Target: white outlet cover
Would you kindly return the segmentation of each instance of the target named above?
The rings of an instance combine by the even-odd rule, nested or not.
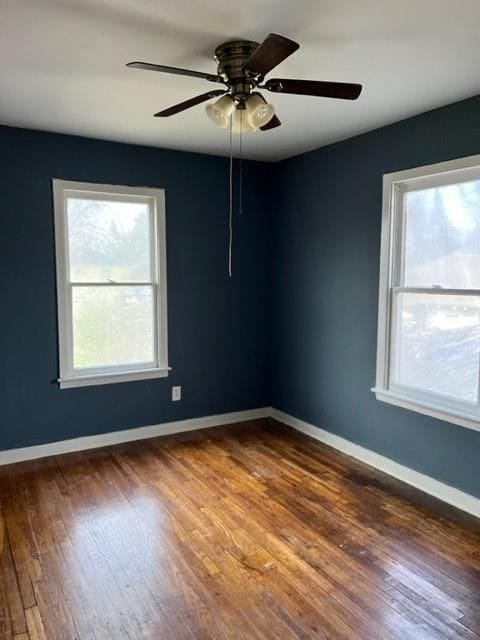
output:
[[[181,400],[181,386],[172,386],[172,401],[177,401]]]

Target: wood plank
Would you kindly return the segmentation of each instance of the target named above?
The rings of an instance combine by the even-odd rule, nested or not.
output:
[[[12,634],[17,635],[21,634],[27,631],[25,616],[16,573],[12,557],[10,543],[4,519],[0,510],[0,632],[0,637],[8,637]]]
[[[48,640],[45,631],[43,623],[38,607],[35,606],[25,610],[29,636],[31,640]],[[50,614],[54,615],[53,610]]]
[[[0,639],[5,640],[133,640],[160,637],[164,640],[331,640],[480,640],[480,523],[336,451],[267,419],[24,463],[0,469]]]

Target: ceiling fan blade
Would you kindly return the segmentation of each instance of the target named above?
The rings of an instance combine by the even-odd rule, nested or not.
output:
[[[278,117],[275,114],[270,121],[265,125],[259,128],[263,131],[266,131],[277,127],[281,125],[282,124]]]
[[[147,70],[171,74],[189,76],[215,82],[223,83],[223,79],[217,75],[209,74],[192,70],[180,68],[138,61],[134,61],[126,64],[127,67],[131,68]]]
[[[362,85],[349,83],[316,81],[293,79],[269,79],[263,87],[272,92],[277,93],[295,94],[342,99],[353,100],[358,98],[362,90]]]
[[[252,75],[257,75],[264,76],[281,62],[292,54],[299,48],[299,44],[281,35],[271,33],[267,37],[252,54],[243,67],[246,72]]]
[[[174,115],[189,108],[206,101],[217,96],[223,95],[227,92],[223,90],[214,90],[199,95],[195,97],[172,106],[154,114],[155,117],[166,117]]]

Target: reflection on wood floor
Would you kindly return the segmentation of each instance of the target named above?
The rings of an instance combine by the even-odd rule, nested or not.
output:
[[[272,421],[264,420],[56,457],[0,468],[0,640],[33,640],[218,639],[423,640],[480,638],[480,529],[477,522],[329,448]]]

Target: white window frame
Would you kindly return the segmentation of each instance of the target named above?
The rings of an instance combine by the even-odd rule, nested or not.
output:
[[[480,290],[447,289],[432,287],[425,288],[400,286],[401,282],[402,254],[405,220],[402,195],[408,191],[476,180],[480,179],[480,154],[450,161],[383,175],[383,206],[381,240],[376,381],[373,391],[379,400],[478,431],[480,431],[480,405],[471,405],[430,392],[420,390],[393,383],[390,379],[393,356],[392,342],[394,333],[393,296],[403,292],[413,292],[443,294],[455,294],[480,296]]]
[[[167,308],[165,212],[165,194],[163,189],[110,185],[68,181],[53,179],[53,192],[56,256],[58,333],[59,361],[60,374],[58,380],[60,388],[78,387],[166,377],[170,369],[168,365]],[[66,200],[71,195],[80,196],[84,198],[140,202],[148,204],[151,212],[151,242],[152,270],[150,282],[89,283],[71,283],[69,276],[68,235],[66,209]],[[89,286],[104,286],[147,285],[152,287],[154,298],[154,322],[155,356],[152,362],[133,365],[120,365],[92,368],[87,372],[73,368],[73,357],[72,285]]]

